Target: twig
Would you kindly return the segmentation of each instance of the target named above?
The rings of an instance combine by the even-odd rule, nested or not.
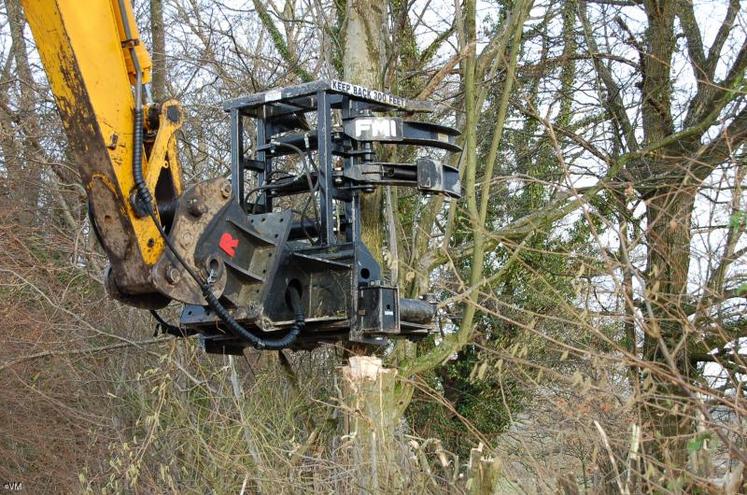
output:
[[[47,357],[53,357],[69,355],[75,355],[100,352],[135,346],[143,346],[156,344],[172,340],[172,337],[159,337],[141,341],[129,342],[125,342],[102,346],[83,349],[61,350],[54,350],[44,351],[28,355],[0,364],[0,371],[4,370],[24,362]]]

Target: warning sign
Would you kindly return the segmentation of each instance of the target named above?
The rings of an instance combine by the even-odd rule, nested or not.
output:
[[[330,83],[332,90],[348,94],[356,97],[363,98],[383,103],[389,105],[401,108],[406,108],[406,99],[387,93],[362,86],[352,84],[344,81],[332,80]]]

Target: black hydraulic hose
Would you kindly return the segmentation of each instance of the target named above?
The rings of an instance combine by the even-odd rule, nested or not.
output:
[[[310,176],[310,166],[307,161],[307,157],[300,148],[292,144],[279,141],[271,141],[270,145],[285,147],[296,153],[299,157],[302,164],[303,164],[305,173],[309,179],[311,181]],[[312,185],[310,181],[310,186]]]
[[[144,178],[142,166],[144,123],[143,100],[143,72],[137,54],[124,0],[118,0],[119,8],[126,39],[129,44],[130,55],[136,75],[135,91],[134,128],[133,159],[132,168],[137,197],[135,208],[142,210],[138,212],[143,216],[150,215],[153,210],[153,198]]]
[[[145,215],[150,215],[153,210],[153,197],[144,179],[142,165],[143,139],[143,113],[142,104],[138,109],[136,104],[135,115],[135,132],[133,158],[133,170],[134,180],[137,190],[137,195],[138,207],[142,208]]]
[[[295,287],[289,287],[289,298],[291,302],[291,307],[294,312],[295,321],[286,335],[276,339],[267,339],[256,336],[242,327],[220,303],[215,295],[209,290],[203,290],[203,294],[209,305],[226,324],[233,333],[249,342],[257,349],[274,350],[278,350],[286,348],[295,342],[305,325],[305,319],[302,305],[300,295]]]
[[[184,331],[180,327],[171,324],[164,320],[159,314],[156,310],[150,310],[150,312],[153,317],[158,323],[154,337],[157,335],[159,328],[162,333],[168,333],[175,336],[185,336]]]

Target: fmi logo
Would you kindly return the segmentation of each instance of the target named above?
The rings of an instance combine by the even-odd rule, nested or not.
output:
[[[389,140],[401,138],[401,119],[384,117],[365,117],[353,119],[353,128],[352,137],[358,140],[366,141],[367,140]],[[349,129],[346,129],[350,135]]]

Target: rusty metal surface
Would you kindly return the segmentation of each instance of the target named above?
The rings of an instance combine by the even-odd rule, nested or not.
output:
[[[180,199],[171,229],[168,234],[178,252],[194,271],[208,277],[205,265],[194,257],[199,248],[202,235],[210,223],[221,218],[222,212],[231,199],[230,192],[230,184],[225,178],[215,178],[195,185],[187,190]],[[152,277],[154,285],[160,292],[173,299],[184,303],[202,305],[206,303],[199,286],[191,277],[171,252],[167,250],[165,254],[152,269]],[[218,276],[213,286],[213,292],[219,297],[225,288],[227,276],[224,268]]]

